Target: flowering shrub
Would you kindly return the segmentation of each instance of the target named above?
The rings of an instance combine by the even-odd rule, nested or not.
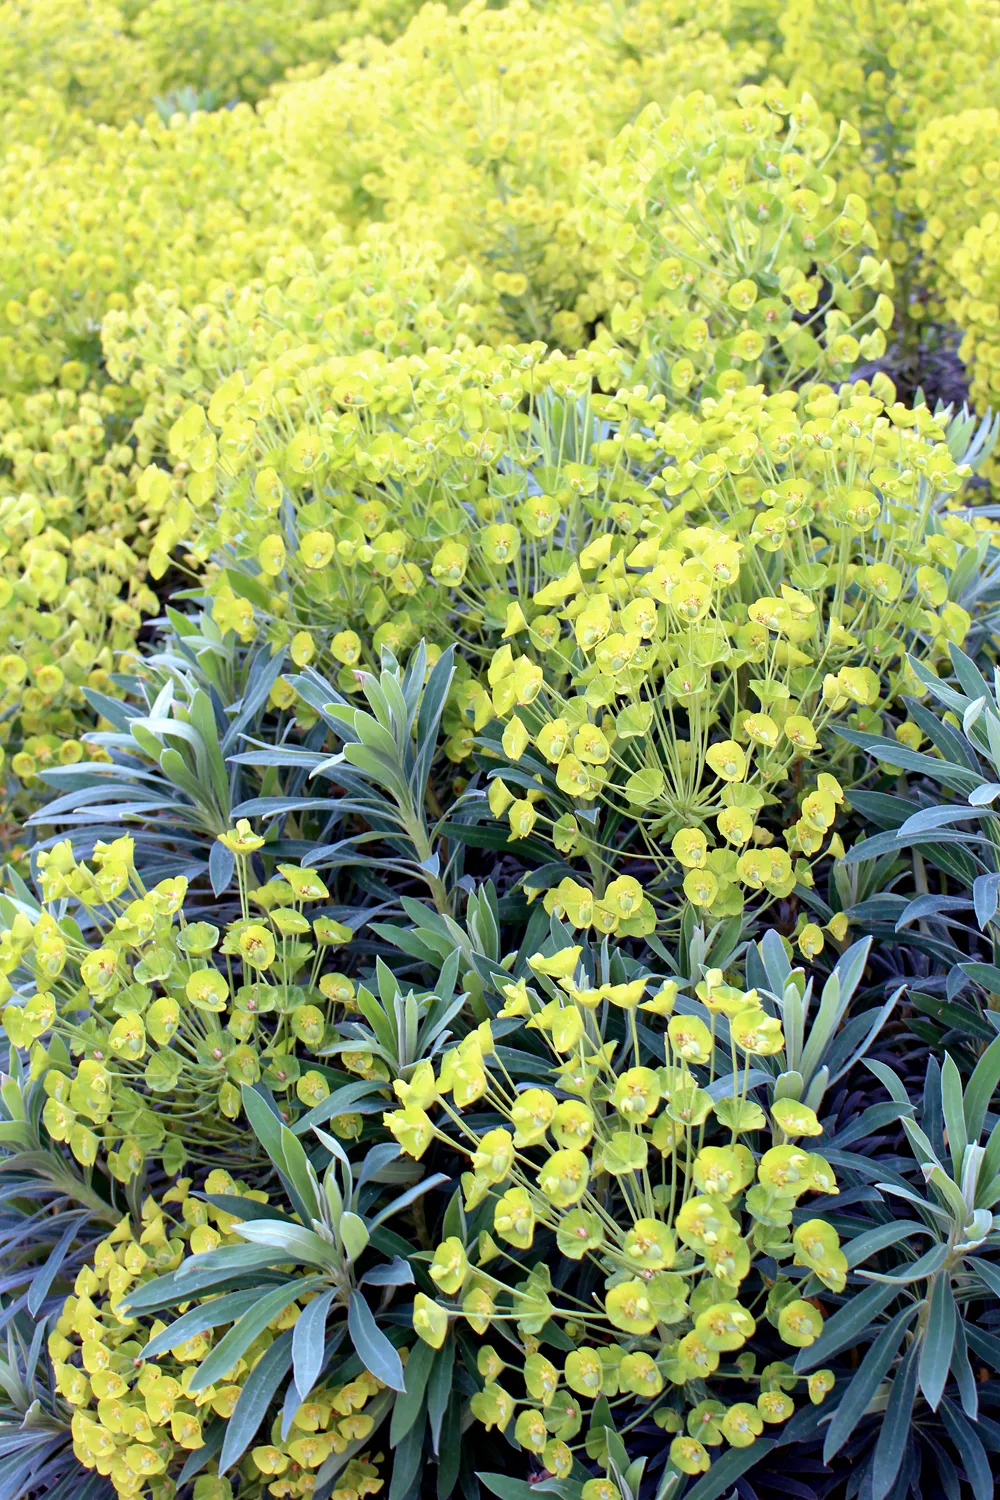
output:
[[[355,986],[342,972],[319,970],[351,936],[351,928],[326,915],[305,916],[305,908],[328,897],[327,887],[315,873],[282,864],[266,884],[255,882],[246,857],[264,843],[245,826],[225,837],[239,863],[242,912],[222,931],[211,922],[185,920],[186,879],[166,879],[147,891],[133,864],[130,839],[97,845],[92,865],[80,865],[65,841],[39,855],[43,905],[33,912],[5,907],[2,946],[3,988],[10,997],[2,1021],[12,1044],[31,1048],[32,1067],[45,1089],[44,1125],[53,1140],[66,1143],[78,1163],[92,1167],[100,1155],[112,1177],[127,1183],[152,1155],[174,1176],[190,1158],[235,1166],[246,1158],[240,1088],[261,1081],[284,1100],[288,1116],[319,1105],[347,1075],[316,1059],[340,1039],[332,1018],[354,1009]],[[340,1064],[364,1077],[372,1068],[371,1056],[347,1050]],[[91,916],[85,930],[59,913],[68,897]],[[360,1129],[360,1118],[347,1112],[332,1127],[349,1138]]]
[[[161,1337],[168,1325],[150,1314],[129,1315],[122,1305],[131,1292],[183,1265],[183,1258],[246,1243],[232,1230],[240,1215],[190,1194],[191,1179],[181,1177],[156,1200],[145,1199],[137,1223],[126,1217],[96,1248],[92,1264],[82,1269],[47,1339],[58,1391],[71,1406],[74,1452],[83,1468],[109,1477],[118,1496],[168,1496],[184,1464],[205,1442],[204,1431],[215,1419],[231,1417],[253,1372],[283,1331],[292,1327],[312,1299],[309,1290],[287,1302],[214,1382],[196,1384],[199,1365],[223,1338],[211,1301],[195,1298],[188,1337],[180,1331],[170,1345]],[[243,1458],[238,1474],[239,1495],[297,1497],[313,1493],[315,1472],[331,1457],[361,1446],[376,1424],[365,1409],[382,1387],[364,1370],[348,1382],[317,1386],[297,1408],[286,1429],[278,1418]],[[349,1457],[337,1480],[340,1500],[358,1500],[383,1488],[377,1464],[367,1453]],[[232,1207],[267,1204],[267,1196],[215,1168],[204,1181],[207,1194],[225,1195]],[[233,1481],[217,1476],[215,1460],[197,1482],[198,1500],[231,1500]]]
[[[740,89],[735,108],[722,109],[704,95],[675,100],[666,116],[652,104],[611,143],[607,168],[595,176],[585,222],[589,233],[635,285],[632,299],[611,309],[610,334],[640,347],[631,378],[650,378],[677,398],[716,395],[760,382],[771,392],[809,377],[840,378],[858,362],[882,357],[893,314],[891,268],[875,256],[879,243],[862,198],[842,195],[827,168],[837,148],[857,142],[857,133],[843,125],[835,143],[819,125],[819,109],[808,95],[794,102],[784,89]]]
[[[997,1272],[996,850],[985,756],[1000,611],[990,404],[999,392],[997,0],[727,0],[709,9],[690,0],[341,1],[15,0],[0,5],[0,843],[19,857],[0,872],[0,1284],[0,1451],[15,1457],[4,1500],[115,1492],[138,1500],[480,1496],[527,1500],[530,1480],[568,1500],[718,1500],[755,1463],[800,1471],[870,1500],[921,1500],[921,1474],[991,1500]],[[928,351],[957,345],[975,412],[937,403]]]
[[[573,1471],[572,1442],[600,1399],[640,1403],[672,1437],[669,1459],[682,1474],[707,1470],[712,1447],[743,1447],[793,1414],[797,1386],[819,1403],[833,1386],[832,1372],[821,1370],[802,1382],[782,1358],[758,1371],[753,1355],[732,1359],[765,1319],[775,1328],[778,1352],[809,1348],[824,1327],[816,1294],[844,1288],[847,1263],[830,1223],[792,1214],[807,1195],[837,1193],[835,1173],[809,1140],[823,1133],[813,1109],[789,1097],[771,1100],[770,1121],[746,1092],[754,1059],[782,1052],[782,1025],[757,994],[726,985],[717,971],[699,985],[699,1014],[673,1013],[679,986],[668,980],[653,991],[646,977],[600,984],[576,946],[529,958],[534,983],[506,984],[499,1019],[514,1017],[543,1036],[552,1064],[537,1086],[513,1092],[487,1022],[454,1049],[394,1087],[403,1105],[386,1120],[405,1152],[419,1159],[441,1134],[469,1165],[462,1178],[467,1233],[441,1241],[428,1271],[438,1296],[416,1295],[412,1322],[422,1340],[439,1349],[454,1318],[485,1336],[512,1320],[529,1353],[522,1366],[525,1396],[518,1401],[504,1386],[505,1358],[491,1343],[480,1347],[477,1366],[485,1381],[470,1410],[485,1426],[506,1429],[556,1477]],[[593,1299],[576,1295],[550,1273],[554,1259],[520,1262],[542,1236],[555,1246],[555,1259],[598,1269]],[[553,1321],[564,1333],[561,1357],[542,1353],[537,1337]],[[463,1117],[475,1104],[503,1122],[488,1130],[472,1129]],[[754,1262],[765,1254],[793,1272],[762,1281]],[[665,1066],[638,1020],[663,1027],[656,1039],[665,1049]],[[513,1282],[498,1262],[513,1259],[528,1278]],[[626,1028],[622,1045],[605,1042],[618,1015]],[[770,1129],[770,1142],[751,1152],[745,1138]],[[727,1071],[716,1080],[716,1056]]]

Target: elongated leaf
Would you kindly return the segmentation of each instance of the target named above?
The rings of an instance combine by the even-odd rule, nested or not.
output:
[[[857,1236],[846,1245],[844,1251],[849,1269],[853,1269],[873,1254],[915,1234],[933,1235],[933,1231],[926,1225],[916,1220],[900,1220],[876,1227]]]
[[[246,1379],[240,1396],[228,1422],[219,1463],[220,1475],[237,1463],[257,1433],[280,1383],[290,1368],[292,1331],[286,1329],[265,1352]]]
[[[427,1410],[433,1448],[436,1455],[440,1450],[441,1427],[452,1392],[452,1383],[455,1359],[455,1337],[448,1337],[436,1355],[427,1388]]]
[[[150,1340],[141,1351],[143,1360],[153,1359],[200,1333],[238,1319],[261,1299],[259,1288],[225,1294],[205,1304],[191,1309]]]
[[[392,1472],[388,1500],[402,1500],[409,1492],[420,1470],[420,1465],[423,1454],[423,1424],[415,1424],[409,1428],[394,1450]]]
[[[866,1411],[894,1359],[908,1324],[917,1313],[917,1306],[902,1309],[882,1331],[866,1353],[861,1364],[841,1398],[828,1429],[823,1451],[823,1461],[827,1464],[849,1438]]]
[[[797,1374],[824,1364],[830,1357],[844,1348],[853,1345],[879,1314],[899,1293],[899,1285],[887,1286],[875,1284],[855,1296],[828,1319],[819,1337],[813,1345],[801,1351],[793,1364]]]
[[[202,1257],[190,1257],[179,1270],[134,1287],[121,1302],[124,1311],[152,1311],[172,1306],[181,1301],[188,1301],[211,1288],[221,1289],[221,1283],[244,1277],[258,1278],[261,1272],[281,1263],[287,1256],[271,1247],[245,1245],[207,1253],[204,1258],[206,1264],[196,1267],[194,1262]]]
[[[574,1500],[580,1491],[580,1485],[572,1479],[546,1479],[542,1481],[530,1483],[509,1475],[491,1472],[480,1472],[477,1476],[481,1483],[501,1500],[530,1500],[539,1493],[553,1494],[563,1500]]]
[[[950,1276],[945,1272],[940,1272],[932,1283],[929,1300],[928,1315],[923,1334],[918,1364],[918,1378],[921,1391],[932,1410],[936,1410],[940,1402],[949,1373],[954,1344],[957,1312]]]
[[[953,1440],[976,1500],[991,1500],[995,1493],[993,1469],[974,1424],[969,1422],[950,1400],[944,1400],[941,1409],[942,1418]]]
[[[303,1401],[309,1394],[322,1370],[326,1339],[325,1335],[327,1318],[335,1293],[331,1289],[317,1297],[303,1309],[293,1328],[292,1352],[295,1387]]]
[[[872,1462],[872,1500],[884,1500],[895,1480],[907,1445],[911,1437],[910,1432],[916,1395],[919,1342],[913,1341],[894,1381],[879,1433]]]
[[[417,1340],[405,1365],[405,1388],[395,1402],[390,1430],[390,1444],[394,1449],[420,1415],[424,1405],[428,1380],[434,1362],[435,1350],[422,1340]]]
[[[359,1292],[353,1291],[350,1296],[348,1308],[348,1323],[350,1335],[356,1351],[368,1370],[387,1386],[396,1391],[406,1390],[403,1367],[397,1351],[379,1328],[364,1296]]]
[[[34,1273],[27,1297],[27,1310],[33,1317],[37,1316],[48,1292],[82,1226],[80,1218],[74,1215],[45,1261]]]
[[[190,1378],[189,1389],[195,1393],[223,1378],[251,1344],[267,1326],[298,1298],[322,1286],[323,1282],[318,1278],[298,1279],[264,1294],[233,1326],[213,1348]]]
[[[964,1116],[968,1140],[973,1143],[977,1142],[983,1129],[987,1112],[995,1095],[1000,1078],[1000,1036],[997,1036],[981,1056],[966,1086],[964,1096]]]

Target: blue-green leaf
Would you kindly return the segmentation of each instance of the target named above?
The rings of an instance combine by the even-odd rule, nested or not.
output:
[[[360,1292],[351,1291],[348,1308],[348,1323],[350,1335],[356,1351],[371,1374],[395,1391],[405,1391],[404,1371],[398,1352],[378,1327],[374,1317],[364,1297]]]
[[[275,1394],[291,1363],[292,1330],[285,1330],[265,1352],[249,1374],[228,1423],[219,1463],[219,1473],[223,1474],[239,1460],[257,1433]]]
[[[295,1385],[300,1397],[304,1400],[312,1389],[322,1369],[325,1347],[325,1335],[327,1316],[335,1294],[331,1289],[317,1297],[303,1309],[293,1328],[292,1353]]]

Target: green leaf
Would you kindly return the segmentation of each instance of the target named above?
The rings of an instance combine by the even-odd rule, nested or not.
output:
[[[950,1400],[943,1400],[941,1408],[942,1419],[961,1458],[962,1464],[976,1500],[992,1500],[995,1493],[993,1468],[973,1423],[969,1422]]]
[[[317,1297],[303,1309],[293,1328],[292,1353],[295,1385],[301,1399],[306,1399],[322,1371],[326,1338],[325,1333],[328,1313],[335,1294],[333,1289]]]
[[[948,1136],[948,1143],[955,1178],[960,1179],[967,1140],[961,1075],[952,1057],[946,1053],[941,1070],[941,1097],[943,1114]]]
[[[295,1280],[264,1294],[233,1326],[213,1348],[190,1378],[189,1387],[190,1391],[197,1392],[223,1378],[242,1356],[250,1345],[267,1326],[298,1298],[322,1286],[323,1282],[318,1278]]]
[[[437,1494],[438,1500],[448,1500],[458,1479],[461,1461],[462,1439],[462,1399],[459,1392],[454,1391],[448,1404],[443,1425],[438,1471]]]
[[[392,1472],[388,1500],[402,1500],[409,1492],[418,1475],[423,1454],[423,1424],[417,1424],[410,1427],[393,1452]]]
[[[455,1337],[448,1337],[436,1353],[427,1389],[427,1409],[434,1454],[440,1452],[441,1426],[451,1394],[455,1355]]]
[[[822,1332],[814,1344],[800,1352],[793,1364],[797,1374],[824,1364],[833,1355],[845,1347],[853,1345],[879,1314],[901,1292],[898,1283],[888,1286],[876,1283],[855,1295],[826,1321]]]
[[[257,1274],[280,1263],[284,1255],[271,1247],[245,1245],[225,1247],[201,1257],[191,1257],[180,1269],[135,1287],[122,1301],[122,1310],[147,1312],[169,1307],[181,1301],[190,1301],[197,1295],[220,1283],[244,1276]],[[194,1262],[203,1260],[203,1264],[195,1266]]]
[[[369,1232],[363,1220],[356,1214],[347,1210],[341,1217],[338,1227],[348,1261],[352,1262],[358,1259],[369,1243]]]
[[[949,1373],[954,1345],[957,1311],[950,1276],[942,1270],[932,1282],[928,1304],[928,1315],[922,1338],[918,1366],[918,1378],[921,1391],[932,1410],[936,1410],[940,1402]]]
[[[504,1474],[492,1472],[481,1472],[476,1475],[481,1483],[501,1500],[530,1500],[539,1493],[554,1494],[562,1500],[576,1500],[581,1490],[581,1484],[569,1479],[559,1480],[554,1478],[532,1483]]]
[[[142,1351],[142,1360],[147,1361],[153,1359],[200,1333],[238,1319],[256,1303],[260,1296],[259,1288],[225,1294],[191,1310],[173,1322],[170,1326],[148,1341]]]
[[[351,1291],[348,1308],[348,1323],[350,1336],[357,1354],[361,1358],[369,1372],[393,1390],[401,1392],[405,1390],[404,1371],[398,1352],[378,1327],[366,1300],[360,1292]]]
[[[684,1500],[715,1500],[729,1490],[737,1479],[777,1445],[774,1439],[757,1438],[750,1447],[730,1450],[712,1463],[710,1470],[700,1478],[693,1488],[685,1492]]]
[[[237,1463],[257,1433],[281,1381],[290,1367],[292,1330],[285,1330],[265,1352],[247,1377],[242,1391],[227,1425],[218,1471],[220,1475]]]
[[[973,1143],[977,1142],[983,1129],[987,1112],[1000,1082],[1000,1034],[990,1044],[980,1058],[965,1088],[964,1103],[964,1115],[968,1140]]]
[[[418,1340],[412,1349],[405,1367],[405,1389],[398,1397],[394,1406],[390,1431],[390,1447],[395,1448],[420,1415],[424,1402],[429,1376],[434,1362],[436,1351],[422,1340]]]
[[[917,1386],[917,1358],[920,1347],[919,1341],[913,1341],[894,1380],[880,1429],[872,1461],[871,1477],[871,1493],[874,1500],[885,1500],[895,1481],[907,1444],[911,1439],[911,1430]]]
[[[863,1416],[894,1359],[908,1324],[917,1313],[917,1306],[912,1306],[901,1310],[879,1334],[868,1350],[839,1402],[828,1429],[823,1451],[823,1461],[827,1465],[848,1439]]]
[[[325,1269],[332,1269],[340,1266],[340,1256],[335,1247],[312,1230],[296,1225],[277,1220],[251,1221],[234,1226],[234,1232],[257,1245],[273,1246],[277,1250],[283,1252],[283,1259],[290,1261],[300,1261]]]
[[[1000,1270],[989,1262],[978,1256],[973,1256],[967,1260],[966,1266],[977,1274],[981,1282],[994,1297],[1000,1299]]]
[[[913,1220],[904,1220],[878,1226],[857,1236],[843,1248],[849,1269],[853,1269],[873,1254],[917,1233],[933,1236],[933,1232],[923,1223]]]

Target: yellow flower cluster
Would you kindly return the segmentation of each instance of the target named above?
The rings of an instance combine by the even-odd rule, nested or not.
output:
[[[610,144],[607,168],[592,177],[585,231],[616,263],[634,295],[611,308],[610,334],[636,348],[629,378],[650,380],[677,398],[715,395],[763,382],[770,392],[811,377],[842,379],[855,364],[883,356],[894,307],[886,294],[895,284],[888,262],[877,260],[878,239],[863,199],[841,189],[831,171],[831,158],[858,144],[857,132],[843,123],[835,141],[819,123],[820,109],[808,94],[797,100],[783,87],[746,86],[726,108],[699,94],[673,101],[666,113],[653,103]]]
[[[684,1473],[707,1469],[712,1445],[748,1446],[764,1428],[793,1415],[796,1377],[784,1361],[758,1369],[752,1355],[730,1360],[754,1334],[757,1317],[770,1320],[786,1347],[807,1348],[823,1329],[816,1293],[845,1287],[847,1265],[835,1231],[821,1219],[792,1220],[805,1195],[837,1193],[834,1172],[804,1141],[823,1133],[813,1110],[795,1100],[773,1099],[768,1114],[746,1094],[745,1077],[755,1058],[779,1055],[785,1045],[780,1022],[756,992],[734,988],[715,970],[697,987],[700,1004],[677,1011],[677,983],[640,977],[599,984],[573,947],[531,957],[532,983],[505,984],[499,1018],[514,1017],[542,1036],[552,1056],[551,1085],[514,1090],[496,1050],[492,1025],[485,1021],[462,1042],[393,1085],[402,1106],[384,1118],[404,1151],[419,1159],[435,1138],[445,1140],[469,1162],[462,1180],[466,1216],[479,1234],[440,1242],[428,1271],[438,1295],[414,1298],[414,1329],[437,1349],[454,1321],[486,1336],[494,1326],[518,1334],[526,1394],[518,1399],[501,1382],[505,1360],[488,1344],[479,1353],[484,1389],[472,1399],[472,1413],[488,1427],[506,1428],[556,1476],[568,1475],[574,1458],[568,1445],[584,1425],[584,1409],[600,1397],[633,1399],[674,1435],[669,1455]],[[556,1292],[545,1260],[513,1286],[493,1267],[506,1245],[527,1252],[541,1233],[554,1235],[559,1255],[597,1268],[604,1291],[585,1302],[566,1285]],[[781,1274],[752,1314],[742,1300],[760,1253],[786,1263],[795,1275]],[[568,1335],[561,1363],[541,1352],[537,1335],[551,1319]],[[638,1018],[658,1027],[664,1062],[657,1066],[639,1040]],[[717,1402],[711,1382],[721,1364],[730,1392],[736,1376],[751,1398]],[[506,1122],[482,1134],[464,1116],[473,1106],[493,1110]],[[824,1370],[809,1382],[810,1399],[821,1401],[832,1379]],[[625,1023],[625,1043],[607,1042],[609,1011]],[[691,1389],[705,1397],[681,1414],[675,1397]],[[756,1157],[744,1138],[770,1135]]]
[[[926,262],[928,280],[941,305],[942,313],[964,332],[960,355],[970,375],[970,396],[978,409],[996,408],[1000,400],[1000,266],[997,250],[1000,203],[1000,110],[993,108],[972,108],[936,119],[917,134],[912,189],[913,199],[922,221],[920,246]]]
[[[126,1218],[96,1246],[91,1263],[82,1269],[47,1339],[59,1394],[72,1410],[73,1452],[83,1467],[110,1478],[121,1500],[164,1500],[175,1492],[175,1479],[189,1457],[205,1445],[205,1429],[215,1418],[230,1418],[251,1371],[281,1331],[293,1326],[310,1295],[290,1304],[268,1324],[220,1380],[191,1392],[188,1385],[200,1362],[222,1335],[225,1325],[196,1332],[165,1353],[146,1360],[143,1350],[168,1324],[150,1315],[128,1316],[118,1305],[135,1286],[176,1269],[185,1256],[245,1243],[231,1228],[239,1219],[190,1194],[191,1179],[181,1178],[157,1200],[146,1198],[138,1224]],[[382,1386],[364,1371],[346,1385],[317,1387],[297,1410],[283,1438],[280,1416],[262,1433],[241,1464],[240,1494],[294,1500],[313,1493],[316,1471],[327,1459],[372,1432],[373,1422],[363,1409]],[[353,1457],[338,1477],[333,1494],[340,1500],[359,1500],[382,1489],[377,1457]],[[266,1203],[268,1198],[218,1169],[208,1173],[204,1191]],[[216,1458],[211,1458],[199,1483],[202,1500],[220,1500],[233,1489],[216,1476]]]
[[[900,314],[919,318],[924,310],[921,300],[908,296],[920,283],[917,206],[906,183],[913,164],[914,140],[921,126],[933,131],[935,117],[978,104],[995,87],[1000,65],[1000,11],[995,0],[956,0],[944,6],[925,0],[873,4],[868,0],[785,0],[778,20],[784,43],[779,58],[771,60],[795,90],[808,89],[834,120],[848,119],[862,132],[865,142],[864,160],[859,172],[858,191],[871,199],[873,218],[904,286]],[[969,71],[966,52],[969,37],[976,36],[977,67]],[[960,198],[961,190],[953,181],[950,194]]]
[[[334,949],[350,940],[351,929],[328,917],[307,918],[302,908],[327,896],[325,884],[312,872],[283,864],[274,879],[252,891],[253,913],[242,882],[244,912],[224,933],[209,922],[184,919],[185,879],[166,879],[147,891],[134,868],[132,840],[98,843],[92,864],[77,863],[67,840],[38,855],[43,907],[36,915],[5,908],[0,934],[0,990],[5,1001],[2,1025],[13,1046],[30,1048],[31,1071],[47,1094],[42,1120],[51,1139],[65,1143],[78,1162],[90,1168],[101,1154],[112,1176],[127,1182],[152,1154],[176,1174],[190,1157],[237,1163],[244,1149],[240,1087],[263,1079],[291,1116],[328,1098],[334,1073],[315,1056],[338,1038],[331,1017],[354,1008],[355,985],[339,971],[319,973]],[[79,902],[96,919],[87,936],[63,912],[66,897]],[[370,1053],[344,1053],[342,1067],[374,1077]],[[227,835],[240,856],[263,842],[247,831]],[[358,1133],[361,1118],[345,1114],[333,1121],[333,1129],[348,1138]]]

